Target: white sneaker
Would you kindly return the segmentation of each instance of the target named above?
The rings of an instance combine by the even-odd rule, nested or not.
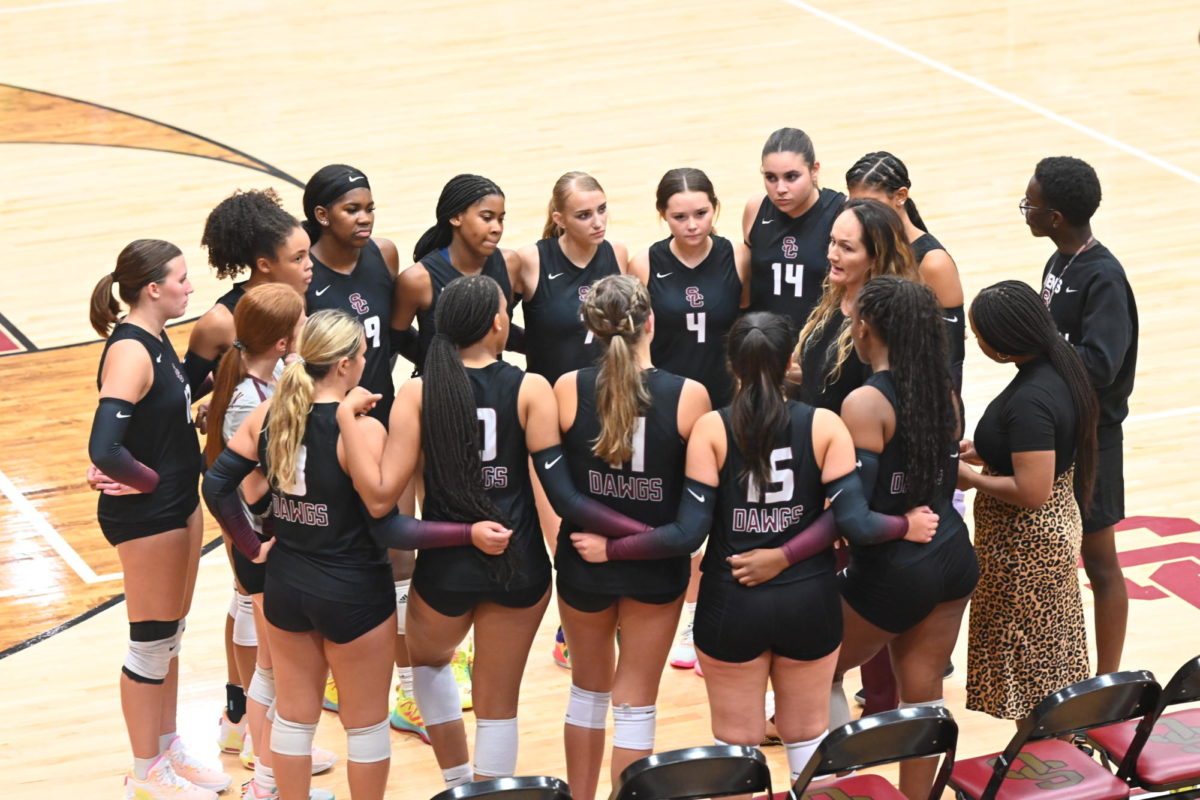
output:
[[[259,788],[255,781],[253,779],[242,785],[241,800],[279,800],[278,790],[270,791]],[[309,793],[309,800],[335,800],[334,794],[324,789],[310,788]]]
[[[672,667],[683,669],[693,669],[697,661],[693,638],[693,624],[689,622],[680,635],[678,643],[671,650],[669,656],[669,662]]]
[[[311,751],[312,766],[311,773],[316,775],[331,769],[336,763],[338,759],[337,753],[313,744]],[[239,759],[243,766],[249,770],[253,770],[255,766],[255,756],[252,736],[247,732]]]
[[[218,796],[216,792],[195,785],[176,774],[169,759],[163,753],[148,771],[146,780],[141,781],[131,774],[125,777],[125,800],[217,800]]]
[[[164,754],[176,775],[196,786],[215,792],[220,792],[227,788],[232,781],[231,777],[223,772],[206,766],[187,753],[179,736],[175,736],[170,745]]]

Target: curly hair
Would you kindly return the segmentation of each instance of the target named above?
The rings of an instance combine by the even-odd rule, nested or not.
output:
[[[219,278],[235,277],[245,270],[252,269],[259,258],[273,259],[278,249],[301,223],[283,208],[280,197],[273,189],[237,191],[219,204],[209,213],[200,244],[208,249],[208,259]]]

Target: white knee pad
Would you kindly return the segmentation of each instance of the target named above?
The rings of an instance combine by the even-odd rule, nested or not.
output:
[[[186,618],[178,620],[178,628],[173,638],[172,649],[172,658],[178,658],[181,652],[183,635],[186,629]]]
[[[794,783],[807,765],[821,742],[825,738],[826,732],[810,740],[797,742],[784,743],[791,777],[791,782]]]
[[[162,684],[168,674],[171,660],[175,657],[178,648],[177,637],[181,621],[143,621],[130,623],[130,636],[128,648],[122,671],[128,677],[135,682],[153,684]]]
[[[418,706],[426,726],[441,724],[462,718],[461,700],[451,666],[447,664],[439,667],[423,666],[414,666],[414,689]]]
[[[729,743],[719,739],[714,736],[714,745],[719,746],[729,746]]]
[[[252,598],[248,595],[236,594],[236,611],[232,636],[233,643],[239,646],[248,647],[256,647],[258,643],[254,618]]]
[[[395,581],[396,602],[397,610],[397,635],[406,635],[406,612],[411,579],[406,579],[399,581]]]
[[[273,701],[267,708],[266,712],[265,717],[267,721],[273,724],[276,718],[276,714],[277,704]]]
[[[231,595],[230,602],[227,612],[228,616],[236,621],[238,599],[239,595],[235,587]]]
[[[606,725],[611,697],[611,692],[594,692],[582,689],[572,684],[571,686],[565,720],[566,724],[585,728],[603,730]]]
[[[311,756],[313,739],[315,734],[317,723],[298,723],[287,720],[277,713],[272,726],[270,743],[272,752],[279,755],[300,757]]]
[[[474,773],[488,778],[511,777],[516,771],[519,736],[517,718],[499,720],[477,718],[476,724]]]
[[[346,729],[348,760],[357,763],[373,763],[390,759],[391,751],[389,729],[389,722],[386,718],[377,724],[365,727]]]
[[[939,698],[934,700],[914,703],[902,702],[898,702],[898,709],[915,708],[932,708],[943,707],[945,706],[945,702],[944,698]]]
[[[248,698],[269,708],[274,702],[276,693],[273,669],[256,665],[255,671],[246,694]]]
[[[652,750],[654,746],[656,719],[656,705],[634,707],[624,704],[613,706],[614,730],[612,746],[632,750]]]

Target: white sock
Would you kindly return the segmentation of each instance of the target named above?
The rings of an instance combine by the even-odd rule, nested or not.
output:
[[[413,670],[412,666],[397,666],[396,670],[398,680],[404,694],[408,697],[414,697],[413,678]]]
[[[133,773],[136,780],[143,781],[147,779],[149,770],[160,756],[156,756],[152,758],[134,758]]]
[[[158,741],[159,753],[161,754],[167,751],[178,734],[176,732],[172,731],[173,732],[161,734]]]
[[[260,759],[256,759],[254,771],[254,781],[259,788],[268,792],[272,792],[276,790],[277,786],[275,777],[272,768],[262,763]]]
[[[825,737],[826,733],[822,733],[811,740],[785,743],[785,747],[792,781],[793,785],[807,765],[820,743]]]
[[[683,618],[687,627],[690,627],[693,623],[697,606],[697,602],[685,602],[683,612]]]
[[[451,768],[442,770],[443,779],[447,788],[452,788],[470,783],[473,778],[473,771],[470,763],[465,763]]]

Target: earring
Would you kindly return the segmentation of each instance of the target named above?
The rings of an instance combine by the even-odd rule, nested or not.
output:
[[[330,221],[326,220],[320,220],[320,224],[324,226],[328,226]]]

